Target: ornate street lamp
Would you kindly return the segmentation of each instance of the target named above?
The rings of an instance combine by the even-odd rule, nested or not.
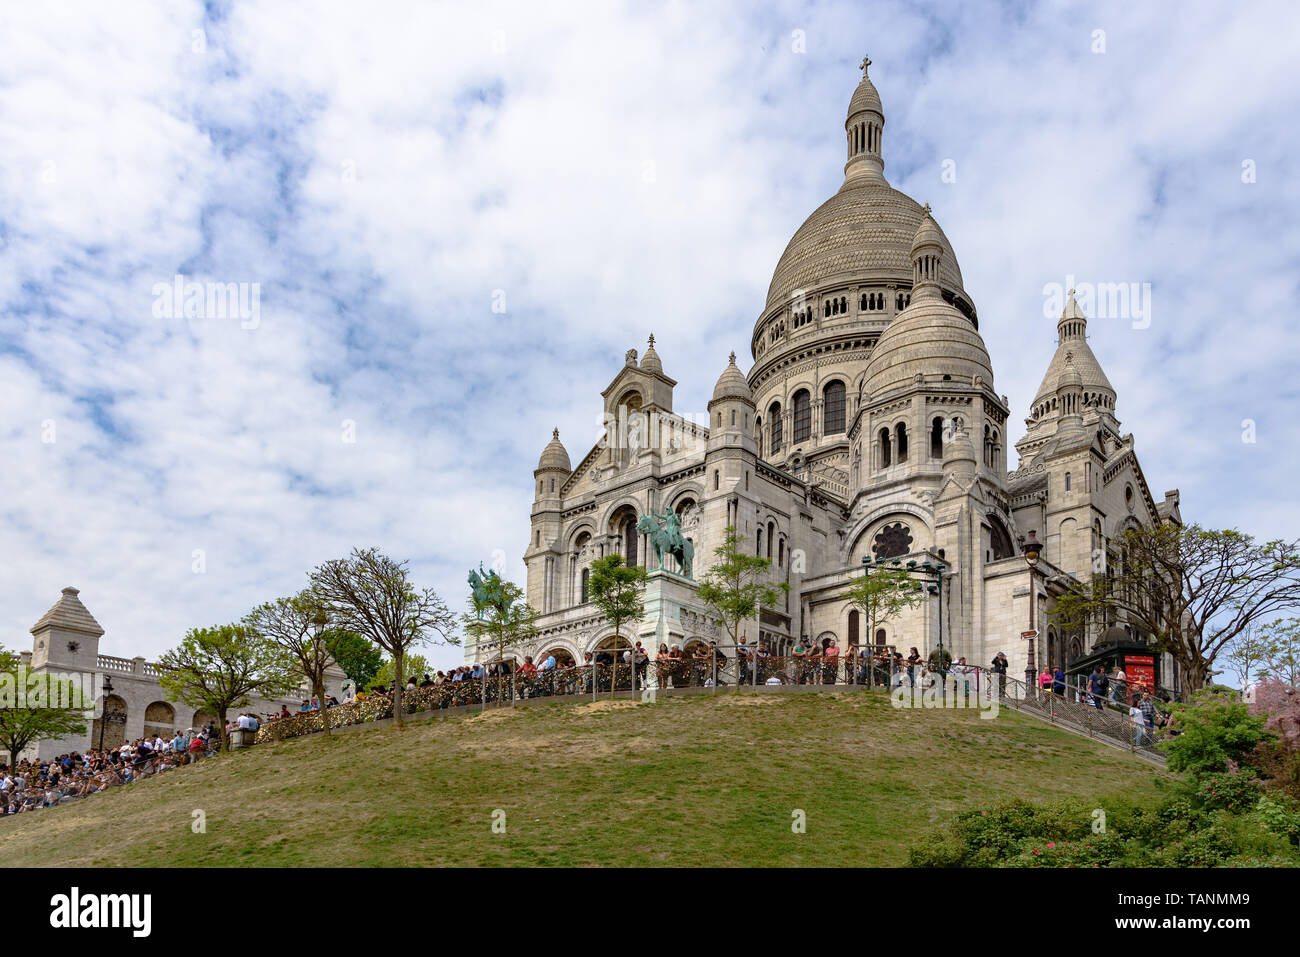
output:
[[[99,752],[103,751],[105,729],[108,722],[125,722],[126,713],[116,709],[108,710],[107,705],[108,696],[114,691],[110,676],[105,676],[103,687],[103,705],[101,709],[99,747]]]
[[[1037,636],[1035,624],[1035,608],[1036,604],[1035,587],[1035,569],[1041,553],[1041,546],[1036,537],[1036,530],[1029,530],[1024,545],[1024,554],[1029,570],[1029,629],[1023,636],[1029,641],[1026,671],[1026,694],[1037,688],[1037,678],[1035,662],[1035,651]]]

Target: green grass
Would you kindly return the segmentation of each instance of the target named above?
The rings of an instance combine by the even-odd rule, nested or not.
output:
[[[980,720],[977,711],[895,710],[881,693],[682,696],[657,703],[549,704],[439,719],[267,745],[161,775],[68,805],[0,821],[0,866],[570,865],[839,866],[902,865],[909,846],[937,832],[955,813],[1013,798],[1155,799],[1155,781],[1163,773],[1132,757],[1005,710],[996,720]],[[194,810],[206,811],[206,833],[192,833]],[[493,811],[505,811],[506,834],[492,833]],[[806,833],[791,832],[794,810],[806,813]]]

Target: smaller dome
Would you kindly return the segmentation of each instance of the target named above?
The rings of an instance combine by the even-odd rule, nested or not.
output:
[[[738,399],[753,405],[753,397],[745,376],[741,373],[736,364],[736,355],[734,351],[730,354],[729,364],[718,379],[713,393],[712,402],[730,399]]]
[[[945,238],[932,217],[930,206],[927,202],[923,208],[924,216],[913,238],[910,250],[914,258],[919,250],[928,247],[934,247],[941,253],[946,249],[946,243]]]
[[[558,427],[553,432],[553,438],[544,449],[539,459],[538,470],[561,470],[567,473],[571,471],[570,459],[566,449],[559,439],[558,434]]]
[[[886,326],[870,353],[865,372],[865,391],[873,397],[879,397],[919,381],[953,381],[973,384],[978,378],[991,390],[994,379],[990,359],[982,338],[970,320],[937,296],[914,301]]]
[[[1065,369],[1058,378],[1058,391],[1064,389],[1075,387],[1081,387],[1083,380],[1081,375],[1078,370],[1074,365],[1072,352],[1067,352],[1065,357],[1066,363]]]
[[[640,362],[640,368],[645,371],[661,375],[663,374],[663,366],[660,358],[654,348],[654,344],[655,340],[653,334],[649,335],[648,347]]]

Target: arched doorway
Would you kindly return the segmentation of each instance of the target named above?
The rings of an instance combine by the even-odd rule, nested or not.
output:
[[[124,699],[111,693],[105,697],[100,717],[93,720],[91,731],[91,745],[96,748],[110,749],[119,747],[125,743],[125,730],[128,713],[127,705]]]
[[[170,737],[176,731],[175,720],[175,710],[171,704],[161,701],[155,701],[146,708],[144,719],[144,735],[149,736],[159,736]]]
[[[599,641],[595,647],[594,660],[603,664],[599,671],[600,690],[610,690],[611,674],[614,679],[613,689],[618,690],[629,690],[631,686],[631,673],[624,659],[624,653],[631,650],[632,646],[630,641],[618,635],[611,635]]]

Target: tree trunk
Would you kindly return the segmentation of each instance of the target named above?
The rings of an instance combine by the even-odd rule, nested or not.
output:
[[[320,704],[325,733],[330,735],[330,721],[327,709],[326,697],[324,693],[324,686],[322,681],[313,681],[313,693]]]
[[[405,679],[404,672],[404,651],[399,647],[394,653],[394,667],[395,683],[393,697],[393,704],[394,716],[399,729],[403,724],[402,703]]]
[[[218,721],[218,731],[221,735],[222,749],[225,753],[229,751],[229,736],[226,730],[227,724],[227,711],[225,707],[219,708]]]

